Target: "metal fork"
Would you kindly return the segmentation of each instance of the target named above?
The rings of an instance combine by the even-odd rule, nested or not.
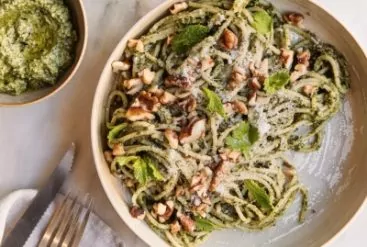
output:
[[[78,198],[76,197],[72,199],[69,193],[63,200],[60,206],[56,211],[52,217],[38,246],[39,247],[77,247],[81,239],[83,234],[91,212],[92,204],[92,200],[90,196],[87,196],[85,202],[86,208],[82,205],[78,203]]]

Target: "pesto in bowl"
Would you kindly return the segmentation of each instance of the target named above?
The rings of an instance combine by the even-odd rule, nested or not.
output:
[[[77,37],[75,30],[72,23],[69,10],[62,0],[0,0],[0,93],[15,95],[21,94],[27,91],[35,90],[54,85],[63,72],[72,65],[74,58],[74,48],[76,43]]]

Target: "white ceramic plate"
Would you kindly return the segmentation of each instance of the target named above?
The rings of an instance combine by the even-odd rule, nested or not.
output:
[[[306,27],[317,34],[321,39],[333,44],[343,53],[351,66],[352,88],[346,99],[341,112],[327,125],[326,134],[322,148],[317,152],[310,154],[289,154],[298,168],[301,182],[309,188],[310,200],[310,212],[305,223],[300,226],[297,222],[297,211],[300,205],[296,202],[278,222],[276,226],[260,232],[244,232],[237,230],[227,230],[214,233],[203,246],[222,246],[294,246],[301,247],[320,246],[326,243],[339,233],[354,216],[365,200],[367,193],[367,132],[364,128],[367,122],[367,83],[363,81],[367,76],[367,58],[350,33],[332,16],[315,3],[308,0],[273,0],[272,2],[279,10],[302,12],[306,17]],[[151,246],[168,246],[145,223],[131,217],[128,210],[129,195],[123,192],[120,182],[111,175],[109,168],[103,157],[103,147],[106,140],[103,134],[105,110],[108,95],[114,82],[114,78],[111,68],[112,61],[117,60],[121,57],[128,39],[141,35],[158,19],[162,16],[171,5],[179,0],[169,0],[159,6],[144,17],[125,35],[111,55],[100,78],[94,101],[91,126],[93,152],[97,171],[105,191],[114,208],[127,225],[142,239]]]

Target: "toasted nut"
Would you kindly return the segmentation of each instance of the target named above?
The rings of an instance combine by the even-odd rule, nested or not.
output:
[[[304,85],[303,91],[306,95],[310,95],[309,96],[314,94],[316,89],[317,88],[315,88],[311,85],[306,85],[305,87]]]
[[[302,14],[298,13],[287,13],[283,15],[284,20],[287,22],[292,24],[296,26],[302,27],[302,25],[304,20],[304,16]]]
[[[237,48],[238,44],[238,38],[235,34],[235,33],[228,29],[225,29],[223,33],[223,40],[224,46],[228,49],[233,50],[231,49]]]
[[[228,161],[237,162],[238,158],[241,156],[241,152],[228,149],[224,149],[220,151],[220,155],[219,155],[222,160],[224,161]]]
[[[175,221],[171,224],[170,225],[170,231],[172,234],[176,234],[181,230],[181,226],[177,220]]]
[[[177,98],[172,94],[168,92],[165,91],[159,98],[160,103],[164,105],[171,104],[175,102]]]
[[[143,42],[140,40],[138,40],[138,41],[135,48],[136,50],[137,51],[142,53],[146,50],[145,49]]]
[[[166,129],[165,132],[165,136],[168,141],[171,148],[176,149],[178,148],[178,137],[176,133],[177,132],[175,132],[171,129]]]
[[[249,114],[248,113],[248,110],[245,103],[241,101],[237,100],[236,100],[232,102],[233,110],[238,113],[245,115]]]
[[[120,144],[115,144],[113,148],[112,154],[115,156],[120,156],[125,154],[125,151],[123,145],[119,143]]]
[[[230,116],[234,114],[235,112],[233,106],[233,104],[229,102],[227,103],[225,103],[224,106],[224,111],[225,111],[227,116]]]
[[[185,195],[185,191],[184,187],[180,186],[177,186],[176,188],[175,195],[176,197]]]
[[[131,67],[130,63],[126,61],[114,61],[112,64],[112,69],[114,73],[116,73],[120,71],[126,71],[130,69]]]
[[[289,70],[291,69],[294,59],[294,51],[285,49],[282,48],[281,50],[280,59],[285,68]]]
[[[262,86],[259,81],[258,78],[254,77],[255,78],[252,78],[250,82],[250,86],[253,90],[257,91],[261,89],[262,87]]]
[[[112,153],[111,151],[104,151],[104,156],[106,160],[108,163],[112,163],[113,162],[113,158]]]
[[[168,208],[173,209],[174,209],[174,202],[172,201],[167,201],[166,204],[168,207]]]
[[[194,111],[196,110],[197,104],[196,100],[191,94],[188,98],[178,103],[179,106],[185,111],[189,113]]]
[[[132,216],[132,217],[142,220],[145,218],[145,211],[142,209],[136,206],[133,206],[132,208],[131,206],[130,213]]]
[[[147,69],[145,69],[139,73],[139,75],[144,84],[150,85],[153,81],[155,77],[155,72],[151,71],[152,70],[145,68]]]
[[[130,107],[126,113],[125,117],[129,120],[132,121],[148,120],[152,120],[156,117],[154,115],[149,112],[148,112],[140,107]]]
[[[300,52],[297,56],[298,63],[301,64],[306,65],[308,68],[309,64],[309,61],[311,57],[311,54],[309,50],[304,51]]]
[[[295,82],[296,81],[301,77],[306,74],[307,74],[308,70],[307,71],[307,66],[303,64],[297,64],[295,67],[295,71],[291,73],[290,80],[291,82]]]
[[[135,48],[136,47],[139,40],[135,39],[130,39],[128,42],[127,46],[130,48]]]
[[[212,58],[210,57],[205,57],[201,62],[201,67],[202,71],[205,71],[211,68],[213,68],[215,64]]]
[[[180,2],[182,3],[177,3],[173,5],[170,9],[171,14],[176,14],[188,8],[188,4],[185,2]]]
[[[201,120],[197,120],[192,123],[191,123],[181,131],[179,138],[180,139],[180,143],[183,144],[190,143],[195,141],[202,137],[205,133],[206,124],[206,120],[204,119],[199,119]]]
[[[153,206],[154,212],[159,216],[165,215],[163,214],[166,212],[167,206],[165,204],[161,203],[155,203]]]
[[[218,186],[221,182],[224,176],[225,171],[225,167],[226,161],[222,161],[216,168],[214,172],[214,175],[211,182],[209,189],[211,191],[215,191]]]
[[[130,91],[125,92],[129,95],[133,95],[137,93],[142,90],[144,85],[141,79],[137,78],[135,79],[125,80],[124,83],[124,87]]]
[[[166,44],[169,45],[172,43],[173,38],[174,37],[170,35],[170,36],[167,37]]]
[[[152,93],[144,91],[142,91],[136,99],[136,100],[132,106],[135,107],[139,107],[139,105],[143,109],[149,112],[156,112],[159,110],[160,104],[158,97]]]
[[[191,87],[191,83],[189,79],[187,77],[181,76],[175,76],[171,75],[167,77],[165,81],[165,85],[168,87],[178,87],[186,89],[190,87]]]
[[[193,232],[195,230],[196,226],[195,221],[192,220],[189,216],[182,214],[181,213],[179,217],[178,215],[179,220],[183,227],[185,231],[189,232]]]
[[[257,99],[257,95],[255,91],[254,93],[250,94],[249,99],[248,105],[251,106],[255,106],[256,104]]]

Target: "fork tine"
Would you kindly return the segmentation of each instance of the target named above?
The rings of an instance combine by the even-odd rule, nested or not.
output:
[[[39,241],[38,247],[46,247],[49,245],[48,244],[55,234],[61,220],[63,216],[66,209],[67,202],[70,197],[70,193],[68,193],[64,198],[62,202],[59,207],[54,214],[51,219],[40,242]]]
[[[56,234],[52,240],[50,247],[58,247],[64,237],[65,233],[69,227],[72,218],[72,214],[71,213],[78,204],[77,205],[77,200],[76,198],[72,200],[68,200],[68,206],[63,216],[64,216],[60,223],[60,224],[57,230]]]
[[[76,229],[77,229],[80,216],[84,209],[82,205],[78,204],[78,207],[75,208],[72,213],[72,218],[69,229],[68,230],[63,241],[61,246],[64,247],[68,247],[73,241],[75,237]]]
[[[93,201],[90,195],[87,195],[87,204],[88,206],[83,215],[81,223],[79,224],[75,234],[75,238],[71,246],[74,247],[78,247],[79,244],[82,238],[84,231],[89,219],[93,205]]]

